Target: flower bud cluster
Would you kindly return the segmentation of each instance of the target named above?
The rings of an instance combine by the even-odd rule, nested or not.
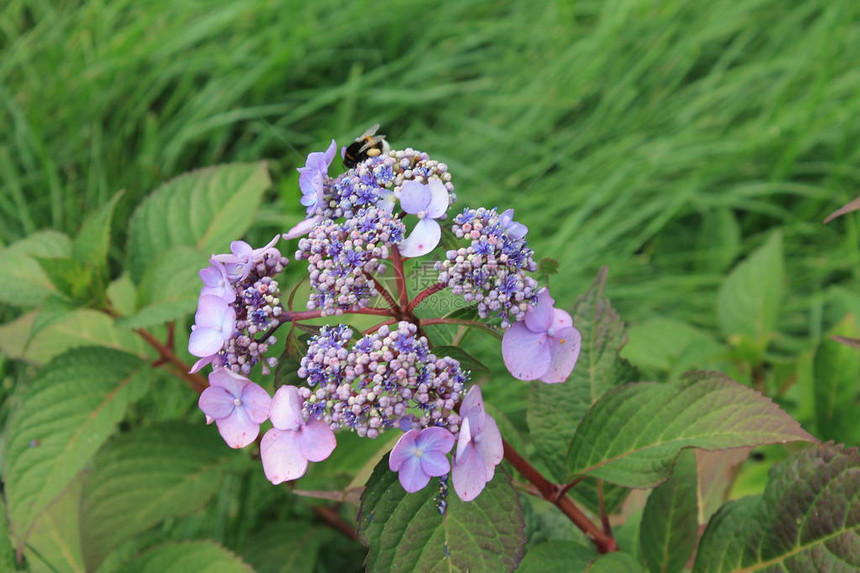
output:
[[[402,241],[405,230],[403,223],[383,210],[371,206],[341,224],[327,219],[311,231],[309,236],[300,240],[296,260],[308,260],[309,278],[312,290],[307,306],[311,310],[319,309],[324,316],[358,310],[366,306],[377,293],[371,276],[385,271],[381,261],[389,257],[389,245]]]
[[[469,376],[454,358],[446,357],[439,358],[431,353],[426,338],[417,336],[417,326],[403,320],[392,330],[386,324],[374,333],[364,336],[348,349],[354,332],[344,325],[325,327],[310,342],[307,355],[302,359],[298,375],[306,379],[309,386],[300,390],[304,402],[303,411],[307,417],[322,417],[332,429],[351,428],[361,437],[375,438],[386,429],[398,425],[404,418],[414,427],[440,426],[455,434],[459,431],[460,417],[455,410]]]
[[[475,209],[466,209],[454,219],[452,230],[458,238],[472,240],[468,247],[447,251],[446,260],[435,263],[435,269],[440,272],[438,282],[448,285],[456,295],[463,296],[466,301],[475,303],[480,318],[495,317],[501,318],[503,328],[521,319],[536,299],[538,288],[538,281],[524,273],[538,270],[532,252],[523,236],[525,232],[515,228],[509,216],[501,215],[494,209],[479,208]]]

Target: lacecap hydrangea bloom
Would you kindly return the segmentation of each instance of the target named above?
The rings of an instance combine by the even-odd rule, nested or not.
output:
[[[407,492],[419,491],[436,478],[442,493],[437,506],[444,512],[449,475],[456,494],[466,502],[476,498],[493,478],[506,448],[497,424],[485,410],[480,388],[472,383],[468,369],[450,351],[451,340],[431,338],[427,326],[442,324],[481,329],[501,337],[502,360],[514,379],[561,383],[568,378],[579,356],[580,336],[568,313],[560,309],[534,275],[538,267],[527,241],[528,227],[514,220],[514,210],[480,207],[450,211],[457,198],[447,165],[411,148],[392,149],[375,143],[349,159],[352,166],[336,176],[329,175],[338,145],[333,141],[325,151],[311,153],[299,171],[300,202],[306,218],[282,235],[283,240],[298,239],[295,261],[306,265],[310,292],[302,310],[289,305],[297,290],[282,288],[277,278],[288,262],[277,247],[279,236],[260,248],[235,240],[229,253],[214,255],[202,271],[198,310],[189,340],[189,352],[200,358],[192,371],[211,365],[210,384],[198,402],[208,422],[215,422],[228,445],[241,449],[258,440],[264,473],[273,484],[299,479],[311,463],[325,461],[337,445],[335,431],[350,431],[370,440],[392,431],[400,436],[386,463]],[[269,374],[276,363],[277,330],[288,327],[287,353],[300,364],[295,374],[302,383],[271,388],[271,382],[254,376]],[[444,290],[462,298],[478,320],[447,316],[429,318],[415,314],[429,298]],[[299,337],[292,330],[307,319],[366,314],[379,322],[363,330],[342,321],[320,327],[301,326],[312,334]],[[408,259],[427,257],[436,281],[418,292],[410,292]],[[259,438],[261,423],[273,425]]]

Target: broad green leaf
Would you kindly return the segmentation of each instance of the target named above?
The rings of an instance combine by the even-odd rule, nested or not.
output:
[[[860,440],[860,428],[857,423],[860,389],[860,352],[829,337],[825,337],[815,354],[814,369],[815,410],[818,435],[823,439],[836,439],[853,444]],[[830,333],[837,336],[856,337],[860,332],[856,317],[848,314]]]
[[[40,231],[0,250],[0,302],[25,307],[37,306],[45,296],[57,291],[36,258],[59,258],[71,256],[72,244],[67,235],[54,231]]]
[[[71,312],[77,308],[75,304],[67,299],[54,294],[49,294],[44,300],[35,314],[32,327],[28,335],[28,342],[43,329],[65,318]]]
[[[641,565],[633,556],[626,553],[613,552],[599,557],[584,570],[587,573],[638,573],[644,570]]]
[[[97,270],[106,266],[110,237],[111,223],[115,206],[125,191],[119,191],[104,205],[89,216],[85,221],[74,242],[73,249],[73,257],[84,265]]]
[[[734,214],[731,209],[723,207],[705,211],[702,216],[702,222],[698,238],[698,245],[695,251],[696,255],[697,271],[705,273],[723,273],[736,258],[740,249],[742,236],[740,227]]]
[[[494,478],[477,498],[470,502],[461,502],[450,485],[447,499],[448,503],[444,516],[437,510],[434,498],[438,492],[438,480],[433,478],[428,486],[411,495],[404,491],[395,472],[389,471],[387,455],[377,466],[365,489],[358,519],[359,533],[370,548],[366,562],[367,570],[373,572],[406,571],[425,571],[496,572],[513,571],[520,561],[525,543],[523,515],[517,494],[503,469],[498,467]]]
[[[636,379],[635,371],[626,361],[619,357],[619,351],[626,341],[623,323],[604,294],[608,271],[604,268],[599,273],[588,291],[579,297],[571,313],[574,325],[582,334],[582,348],[577,364],[568,380],[560,384],[548,384],[533,382],[531,386],[527,418],[538,456],[546,465],[556,480],[561,481],[567,476],[565,457],[577,425],[590,407],[608,390],[616,386]]]
[[[144,358],[150,355],[149,349],[145,343],[138,335],[127,329],[118,328],[114,319],[104,313],[88,309],[78,309],[66,314],[52,324],[46,326],[31,338],[30,334],[34,328],[35,312],[25,314],[11,323],[0,326],[0,351],[12,358],[22,359],[38,365],[43,364],[72,348],[95,345],[123,350]]]
[[[681,572],[692,554],[698,535],[697,478],[696,451],[687,450],[680,453],[671,477],[652,491],[645,506],[640,526],[640,555],[650,571],[654,573],[668,573]]]
[[[476,358],[461,348],[456,346],[438,346],[433,348],[433,353],[438,357],[450,357],[459,361],[462,369],[467,371],[484,373],[489,372],[488,368]]]
[[[745,339],[752,342],[758,349],[763,349],[775,330],[777,317],[780,308],[785,279],[784,270],[782,236],[780,232],[771,235],[764,245],[754,252],[744,261],[735,267],[720,287],[718,298],[718,317],[722,332],[730,340],[737,341]]]
[[[120,277],[111,282],[108,286],[106,290],[107,299],[113,311],[122,316],[128,316],[135,312],[137,304],[137,297],[136,286],[128,273],[123,273]]]
[[[238,556],[212,541],[190,541],[186,542],[164,544],[135,558],[121,568],[118,573],[254,573],[253,569],[241,560]]]
[[[569,451],[569,479],[586,474],[602,478],[619,485],[637,488],[652,487],[667,479],[679,450],[694,447],[711,450],[796,441],[816,441],[801,426],[769,399],[719,373],[709,372],[693,372],[676,382],[667,384],[645,383],[629,384],[609,392],[593,406],[577,429]]]
[[[58,294],[76,301],[84,302],[94,278],[94,272],[92,268],[70,257],[54,258],[47,258],[37,257],[36,259]]]
[[[199,270],[206,265],[206,258],[192,248],[183,246],[170,249],[155,257],[147,268],[139,285],[137,306],[140,310],[132,316],[120,319],[118,324],[127,328],[140,328],[160,324],[183,317],[194,312],[202,284],[198,275]]]
[[[739,467],[748,458],[751,448],[732,448],[734,449],[713,451],[695,450],[697,465],[697,492],[698,524],[706,524],[710,518],[729,497],[729,493],[735,481]]]
[[[0,495],[0,570],[11,571],[15,570],[15,553],[14,548],[11,542],[11,538],[8,526],[6,506],[4,499]]]
[[[79,508],[83,481],[82,474],[78,474],[59,496],[40,514],[34,523],[24,550],[30,573],[54,573],[59,572],[82,573],[86,571],[82,552],[79,516]]]
[[[331,530],[318,527],[308,522],[298,521],[269,523],[263,530],[254,533],[249,540],[243,552],[243,557],[254,569],[257,573],[313,573],[316,569],[320,547],[329,542]]]
[[[222,165],[186,173],[162,185],[138,206],[131,220],[129,232],[129,269],[135,282],[139,282],[155,257],[172,248],[180,246],[192,247],[205,257],[212,253],[229,251],[229,242],[240,238],[249,227],[264,192],[271,183],[265,162]]]
[[[222,475],[234,456],[213,429],[202,425],[173,422],[140,428],[120,436],[100,450],[93,463],[93,469],[86,482],[81,506],[84,548],[88,568],[93,571],[113,548],[167,518],[186,515],[204,506],[220,488]]]
[[[856,448],[828,445],[808,448],[773,467],[763,495],[750,496],[726,504],[711,520],[700,542],[694,569],[694,573],[765,572],[796,571],[844,573],[860,570],[860,456]]]
[[[727,348],[710,333],[682,321],[667,317],[659,317],[628,328],[629,343],[622,350],[621,355],[643,370],[669,373],[671,378],[678,378],[683,372],[693,368],[707,368],[720,369],[720,356],[726,353]]]
[[[117,424],[124,416],[128,405],[145,391],[148,383],[150,368],[147,362],[126,353],[101,347],[89,347],[74,350],[58,357],[40,371],[39,376],[23,389],[6,429],[7,446],[3,469],[12,530],[19,546],[24,543],[35,518],[63,491],[99,448],[115,430]]]
[[[585,570],[591,560],[595,558],[595,549],[570,541],[549,541],[537,545],[527,550],[526,554],[516,572],[521,573],[567,573]]]

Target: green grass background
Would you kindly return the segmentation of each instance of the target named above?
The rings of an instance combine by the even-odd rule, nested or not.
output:
[[[856,215],[822,226],[824,216],[860,193],[860,3],[853,0],[649,0],[380,2],[259,0],[100,0],[87,1],[5,0],[0,15],[0,247],[45,227],[74,233],[86,215],[122,188],[127,192],[119,207],[111,258],[117,273],[125,257],[125,221],[139,201],[158,184],[186,170],[230,161],[268,159],[276,182],[250,238],[259,244],[301,218],[296,170],[308,152],[324,149],[333,136],[343,145],[372,123],[380,123],[394,146],[416,147],[449,164],[462,205],[516,208],[517,220],[527,223],[536,256],[557,258],[561,271],[550,280],[558,304],[569,307],[603,264],[610,267],[608,294],[626,322],[635,327],[658,317],[682,321],[718,338],[717,291],[728,271],[778,229],[785,239],[787,291],[771,351],[777,364],[811,351],[848,309],[860,313],[860,256]],[[504,410],[522,427],[524,384],[496,391]],[[648,339],[638,355],[649,353]]]

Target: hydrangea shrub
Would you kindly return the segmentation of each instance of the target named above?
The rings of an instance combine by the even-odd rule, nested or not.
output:
[[[31,310],[14,323],[23,340],[2,339],[4,353],[38,365],[38,372],[20,390],[6,425],[3,472],[9,567],[56,570],[199,570],[273,570],[301,554],[312,561],[332,538],[363,545],[364,559],[351,564],[372,571],[770,571],[849,570],[860,565],[860,455],[855,448],[820,442],[767,396],[716,371],[691,371],[664,381],[645,381],[620,352],[626,341],[625,326],[606,297],[606,269],[577,301],[558,301],[547,284],[557,265],[531,250],[527,222],[515,220],[514,205],[494,206],[461,206],[448,165],[415,148],[385,150],[338,174],[332,173],[338,145],[333,140],[325,151],[310,153],[297,178],[304,219],[257,247],[242,240],[270,182],[266,164],[227,165],[194,172],[167,183],[137,208],[130,222],[127,270],[115,276],[106,261],[115,200],[90,218],[76,239],[36,235],[0,254],[32,271],[33,292],[4,300]],[[725,503],[735,467],[753,447],[778,443],[788,455],[773,467],[765,493]],[[488,400],[502,385],[527,385],[527,436]],[[749,337],[748,349],[764,349],[771,325],[748,312],[721,312],[724,327]],[[755,266],[747,264],[726,280],[720,304],[755,279]],[[752,259],[759,267],[782,255],[776,236]],[[489,341],[499,365],[488,369],[472,353],[486,356]],[[653,490],[638,506],[633,490]],[[180,405],[164,415],[166,402]],[[441,308],[455,299],[457,310]]]

